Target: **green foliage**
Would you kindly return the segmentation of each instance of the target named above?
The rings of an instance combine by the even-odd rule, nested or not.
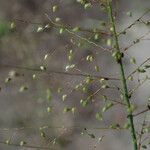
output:
[[[111,102],[107,102],[109,103],[105,103],[107,104],[103,107],[102,112],[105,112],[111,108],[114,104]]]
[[[20,92],[24,92],[24,91],[28,90],[28,86],[24,85],[22,86],[21,86],[19,90]]]
[[[52,99],[52,94],[51,89],[47,89],[46,92],[46,97],[48,101],[51,101]]]
[[[10,24],[8,22],[4,22],[0,21],[0,38],[1,38],[8,34],[9,32],[10,34],[10,28],[11,30]]]

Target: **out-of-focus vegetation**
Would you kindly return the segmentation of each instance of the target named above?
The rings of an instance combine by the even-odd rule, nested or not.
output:
[[[0,36],[1,38],[9,33],[10,33],[10,24],[6,22],[2,22],[4,21],[0,22]]]
[[[13,0],[11,1],[1,0],[0,11],[0,67],[1,71],[0,82],[0,149],[50,149],[81,150],[88,149],[117,150],[132,149],[137,150],[136,145],[138,145],[138,149],[149,149],[149,90],[149,70],[150,66],[149,49],[149,26],[150,22],[149,17],[149,1],[135,0],[131,1],[117,0],[112,0],[112,13],[110,5],[108,5],[109,0],[58,0],[54,1],[42,0]],[[137,142],[132,143],[133,140]]]

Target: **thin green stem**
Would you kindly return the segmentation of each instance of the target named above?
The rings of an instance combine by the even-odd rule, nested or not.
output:
[[[131,134],[134,147],[134,150],[138,150],[138,146],[137,141],[136,133],[134,125],[133,116],[131,106],[129,95],[126,79],[125,75],[124,66],[122,61],[122,57],[120,48],[118,39],[118,35],[117,35],[115,22],[112,9],[112,3],[108,0],[107,1],[108,7],[108,11],[110,18],[110,20],[112,25],[114,38],[115,40],[116,52],[121,55],[118,56],[116,60],[120,67],[120,76],[123,87],[124,100],[126,101],[127,106],[127,110],[130,110],[126,112],[128,112],[128,117],[131,128],[130,127],[131,131]]]

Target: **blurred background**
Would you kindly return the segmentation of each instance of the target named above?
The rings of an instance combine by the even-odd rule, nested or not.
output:
[[[99,114],[105,105],[105,99],[111,99],[121,102],[120,93],[115,87],[120,87],[120,83],[116,80],[101,81],[97,80],[91,81],[89,85],[85,83],[90,79],[81,75],[72,75],[75,74],[87,74],[105,77],[115,78],[119,78],[119,70],[118,66],[114,61],[110,53],[87,43],[73,35],[66,32],[59,34],[64,30],[61,28],[57,28],[49,22],[49,18],[67,26],[74,28],[78,26],[86,30],[77,34],[86,37],[107,48],[111,47],[111,35],[107,14],[101,5],[96,1],[92,1],[93,7],[86,9],[80,4],[74,0],[0,0],[0,95],[0,150],[29,150],[33,148],[29,147],[19,147],[2,144],[5,141],[13,143],[20,144],[24,141],[28,145],[35,146],[35,149],[42,149],[42,147],[53,149],[78,150],[121,150],[132,149],[132,144],[130,140],[130,134],[128,130],[114,129],[104,129],[113,124],[122,126],[127,122],[126,115],[126,110],[118,103],[114,103],[114,107],[103,114],[103,121],[101,121],[101,114]],[[128,74],[150,56],[149,27],[144,24],[139,22],[134,25],[131,29],[127,30],[127,34],[119,36],[122,49],[127,47],[137,39],[144,35],[143,40],[128,49],[125,55],[126,74]],[[121,31],[130,25],[146,11],[150,8],[150,0],[116,0],[114,3],[118,31]],[[132,98],[133,103],[137,106],[137,112],[145,109],[148,101],[150,84],[148,80],[144,85],[137,89]],[[133,81],[129,81],[129,89],[133,89],[145,75],[136,74]],[[140,130],[144,115],[143,114],[135,118],[136,127]],[[111,88],[102,89],[93,95],[103,84],[109,85]],[[149,21],[150,13],[148,13],[141,19],[144,21]],[[84,107],[86,103],[86,99],[92,96],[92,102]],[[91,29],[97,28],[100,33],[95,36]],[[132,57],[136,59],[137,64],[130,64]],[[87,56],[92,56],[93,61],[88,61]],[[147,112],[146,121],[149,122],[149,114]],[[54,8],[57,4],[58,10],[55,12]],[[74,58],[70,61],[69,56]],[[149,75],[149,71],[145,74]],[[68,72],[67,67],[70,67]],[[71,74],[64,74],[66,72]]]

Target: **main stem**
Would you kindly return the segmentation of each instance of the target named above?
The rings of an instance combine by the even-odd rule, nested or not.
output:
[[[133,116],[131,106],[129,95],[126,79],[125,75],[124,66],[122,61],[122,57],[120,57],[118,61],[117,61],[120,67],[120,77],[123,87],[124,101],[125,99],[127,106],[128,111],[129,109],[128,116],[128,117],[130,125],[132,139],[134,147],[134,150],[138,150],[138,146],[137,141],[136,133],[134,125]],[[113,34],[115,39],[116,53],[117,51],[120,55],[121,53],[121,52],[118,40],[118,35],[117,35],[115,22],[112,10],[112,2],[111,4],[110,0],[107,0],[108,4],[108,12],[110,17],[111,25],[112,23]]]

